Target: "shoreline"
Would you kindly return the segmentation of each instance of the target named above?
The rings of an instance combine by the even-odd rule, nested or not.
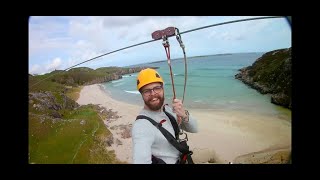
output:
[[[118,118],[114,118],[110,120],[104,120],[103,119],[104,123],[113,135],[113,142],[110,147],[106,147],[110,150],[114,150],[115,153],[118,159],[123,162],[132,163],[132,158],[131,135],[131,129],[132,123],[135,119],[140,110],[140,107],[118,101],[111,98],[99,84],[93,84],[95,85],[84,86],[80,93],[80,95],[77,101],[81,105],[90,104],[97,104],[104,107],[108,110],[111,109],[112,111],[117,113]]]
[[[210,159],[214,159],[219,163],[228,163],[233,162],[235,158],[255,152],[262,151],[266,149],[281,149],[285,148],[291,152],[291,122],[278,117],[273,117],[246,112],[234,111],[228,110],[226,111],[206,109],[188,109],[191,115],[198,121],[199,133],[187,133],[189,139],[188,143],[190,147],[194,152],[193,158],[195,162],[204,163]],[[113,99],[100,84],[84,86],[77,101],[80,105],[89,104],[98,104],[117,113],[119,117],[115,120],[109,121],[104,120],[104,122],[113,135],[115,143],[108,147],[109,150],[114,150],[118,160],[132,164],[132,151],[131,130],[132,124],[143,106],[134,105]],[[123,136],[124,129],[126,133],[131,135]]]

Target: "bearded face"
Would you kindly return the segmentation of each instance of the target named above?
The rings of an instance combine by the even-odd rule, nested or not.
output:
[[[156,111],[161,109],[163,104],[164,104],[164,93],[162,83],[152,83],[145,86],[141,89],[141,93],[146,107],[151,110]]]

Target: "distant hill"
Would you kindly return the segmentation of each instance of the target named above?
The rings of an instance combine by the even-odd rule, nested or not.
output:
[[[283,106],[287,108],[291,109],[292,105],[291,93],[292,93],[292,69],[291,47],[286,49],[281,49],[268,52],[264,54],[259,58],[250,66],[240,69],[238,74],[235,75],[235,78],[240,80],[251,87],[263,94],[271,93],[271,102],[275,104]]]
[[[78,68],[73,68],[67,71],[70,72],[75,72],[79,71],[88,72],[94,71],[95,70],[87,67],[76,67]]]
[[[228,56],[236,54],[243,54],[241,53],[222,53],[220,54],[211,54],[207,55],[191,56],[187,56],[187,60],[203,58],[203,57],[218,56]],[[167,62],[167,59],[163,60],[160,60],[151,62],[147,62],[139,64],[138,64],[127,66],[125,67],[138,67],[142,65],[149,64],[154,64],[162,62]],[[174,58],[170,59],[171,61],[182,60],[185,58],[181,57],[179,58]],[[260,53],[262,52],[243,52],[246,54],[255,54]],[[157,69],[156,67],[155,69]]]
[[[53,86],[58,86],[62,85],[67,86],[76,86],[87,85],[106,82],[122,78],[122,75],[127,74],[138,72],[143,69],[147,67],[138,67],[127,68],[117,67],[105,67],[99,68],[95,70],[87,67],[80,67],[71,69],[67,71],[60,70],[56,70],[46,74],[42,75],[29,75],[29,85],[31,85],[29,91],[34,91],[42,89],[48,89],[47,85],[53,85],[54,82],[58,84]],[[45,79],[46,83],[41,83],[41,85],[31,86],[34,84],[42,80]]]

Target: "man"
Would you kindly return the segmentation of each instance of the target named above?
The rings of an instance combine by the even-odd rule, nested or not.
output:
[[[141,94],[144,101],[144,106],[139,115],[143,115],[148,117],[160,124],[175,137],[175,132],[169,118],[164,111],[163,107],[165,107],[165,111],[173,116],[175,121],[178,115],[181,119],[181,128],[186,131],[194,133],[198,131],[197,122],[189,115],[188,111],[184,109],[182,102],[178,99],[173,99],[172,108],[167,105],[164,105],[164,89],[163,84],[164,82],[158,72],[153,69],[148,68],[141,71],[137,77],[137,88]],[[167,164],[176,164],[180,159],[180,152],[171,144],[168,141],[158,128],[146,119],[138,119],[134,122],[132,130],[133,150],[133,164],[155,164],[154,158],[159,160]]]

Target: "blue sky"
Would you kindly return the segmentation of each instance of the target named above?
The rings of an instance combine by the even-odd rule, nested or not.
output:
[[[29,20],[29,74],[42,74],[50,72],[56,69],[63,70],[76,64],[103,54],[128,46],[147,41],[152,40],[151,35],[153,31],[165,29],[170,26],[174,26],[182,32],[196,28],[223,22],[241,19],[256,17],[257,16],[107,16],[103,17],[95,16],[31,16]],[[265,19],[242,22],[207,28],[180,35],[185,46],[187,57],[205,55],[228,53],[251,52],[265,52],[278,49],[291,47],[291,29],[285,18],[274,18],[272,19]],[[162,40],[157,41],[145,44],[104,56],[80,65],[79,67],[89,67],[95,69],[100,67],[115,66],[124,66],[156,61],[165,60],[166,56],[164,48],[162,44]],[[183,53],[175,37],[169,38],[171,57],[173,59],[183,57]]]

